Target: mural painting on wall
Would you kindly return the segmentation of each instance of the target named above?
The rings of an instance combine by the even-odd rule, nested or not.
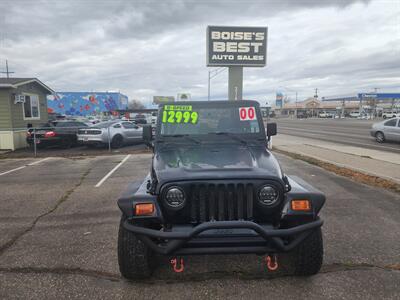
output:
[[[117,93],[92,93],[70,92],[60,92],[53,95],[49,95],[47,98],[48,102],[48,113],[56,113],[66,115],[82,116],[98,114],[102,112],[111,112],[117,110],[122,110],[127,109],[128,101],[127,96]]]

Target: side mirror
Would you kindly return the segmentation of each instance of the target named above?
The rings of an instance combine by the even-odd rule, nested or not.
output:
[[[151,125],[143,125],[143,132],[142,134],[144,142],[148,145],[151,145],[151,142],[153,138],[152,129]]]
[[[277,133],[277,124],[275,123],[267,123],[267,137],[275,136]]]

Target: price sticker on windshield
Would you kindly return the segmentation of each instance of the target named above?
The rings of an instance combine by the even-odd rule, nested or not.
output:
[[[255,107],[240,107],[239,109],[239,113],[240,121],[248,121],[255,120],[257,119],[256,114],[256,112]]]
[[[162,118],[162,123],[181,124],[181,123],[186,124],[197,124],[199,116],[198,112],[194,111],[192,111],[192,106],[190,105],[165,105],[164,108]]]

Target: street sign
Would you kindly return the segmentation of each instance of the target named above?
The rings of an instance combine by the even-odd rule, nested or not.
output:
[[[267,27],[243,27],[221,26],[207,26],[207,66],[234,66],[257,67],[264,67],[266,63],[267,35]]]

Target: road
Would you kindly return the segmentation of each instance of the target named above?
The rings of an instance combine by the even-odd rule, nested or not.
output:
[[[115,200],[130,181],[143,178],[147,173],[150,162],[150,154],[123,155],[41,159],[4,159],[0,160],[0,200],[0,299],[126,299],[266,299],[302,299],[400,299],[400,293],[400,215],[400,196],[387,191],[358,184],[301,161],[278,155],[286,173],[300,176],[327,194],[327,202],[322,212],[325,223],[323,227],[325,246],[325,256],[323,268],[319,274],[310,278],[299,278],[291,276],[290,260],[285,256],[281,256],[281,269],[276,273],[267,273],[262,257],[253,255],[199,256],[186,258],[184,274],[173,274],[166,258],[159,258],[161,264],[156,270],[152,279],[141,282],[129,282],[121,278],[118,269],[116,248],[119,218],[120,214]]]
[[[395,153],[400,153],[400,143],[389,143],[379,144],[370,135],[369,130],[375,121],[368,120],[346,119],[292,119],[286,118],[284,119],[277,119],[276,121],[278,125],[278,132],[284,134],[310,138],[333,142],[340,144],[362,147]]]

